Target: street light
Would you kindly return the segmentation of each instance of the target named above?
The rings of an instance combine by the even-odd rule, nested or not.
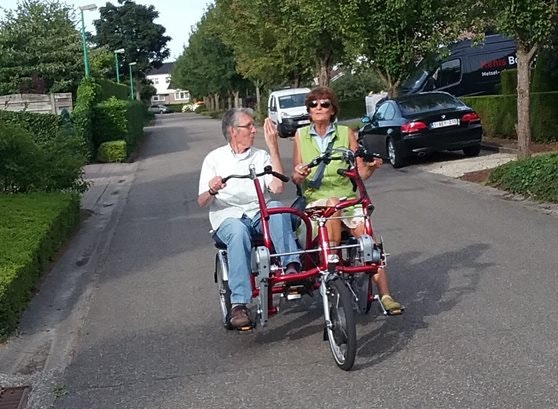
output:
[[[122,54],[126,51],[122,48],[116,50],[114,50],[115,62],[116,76],[116,80],[119,85],[120,82],[119,71],[118,54]]]
[[[132,73],[132,66],[137,64],[137,62],[132,62],[127,65],[129,65],[129,69],[130,87],[130,99],[133,100],[135,99],[134,90],[133,80]]]
[[[84,11],[93,11],[97,9],[97,6],[94,4],[87,4],[89,5],[79,6],[81,14],[81,30],[83,50],[83,55],[85,71],[85,78],[89,78],[89,67],[88,54],[85,36]]]

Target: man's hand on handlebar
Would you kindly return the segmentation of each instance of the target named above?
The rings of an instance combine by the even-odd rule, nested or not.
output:
[[[226,187],[226,183],[223,183],[223,180],[221,176],[215,176],[210,180],[208,185],[210,193],[213,192],[217,192],[225,187]]]

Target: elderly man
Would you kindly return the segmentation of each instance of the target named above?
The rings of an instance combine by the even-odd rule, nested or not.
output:
[[[267,118],[264,125],[265,141],[269,152],[253,147],[256,131],[250,109],[239,108],[228,110],[224,115],[222,121],[222,131],[228,144],[212,151],[205,157],[200,174],[198,204],[202,207],[209,206],[209,219],[214,232],[214,239],[227,245],[229,280],[232,307],[229,319],[232,328],[238,328],[253,324],[247,305],[251,300],[252,291],[250,282],[251,264],[251,240],[255,234],[261,233],[262,229],[257,196],[252,181],[248,179],[231,179],[225,185],[221,178],[231,174],[249,174],[249,166],[254,165],[257,172],[261,172],[269,164],[277,173],[284,173],[278,146],[278,135],[272,122]],[[289,213],[270,216],[269,223],[271,237],[276,253],[284,253],[293,252],[298,250],[294,237]],[[266,175],[260,178],[268,208],[282,206],[280,202],[270,200],[268,191],[277,194],[283,192],[284,186],[282,181],[270,175]],[[295,255],[281,257],[281,262],[287,274],[300,270],[299,258]]]

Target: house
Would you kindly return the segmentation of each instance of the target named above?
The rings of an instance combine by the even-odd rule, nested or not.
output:
[[[171,73],[175,65],[175,62],[162,63],[162,66],[156,69],[151,70],[145,77],[150,80],[157,91],[151,100],[152,104],[166,104],[170,105],[177,104],[185,104],[190,102],[190,96],[189,92],[185,90],[175,89],[171,88]]]

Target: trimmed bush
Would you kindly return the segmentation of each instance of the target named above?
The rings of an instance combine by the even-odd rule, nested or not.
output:
[[[128,101],[118,100],[114,97],[95,106],[94,110],[95,132],[94,134],[95,150],[104,142],[118,140],[122,140],[126,141],[127,152],[128,156],[135,148],[143,135],[143,129],[145,113],[145,105],[138,101]]]
[[[558,153],[552,153],[510,162],[495,169],[489,175],[488,182],[492,185],[510,192],[523,195],[537,200],[558,203]]]
[[[0,159],[0,192],[10,193],[30,191],[37,185],[42,185],[42,179],[40,171],[41,153],[32,139],[31,133],[19,125],[12,123],[6,123],[0,122]]]
[[[25,309],[41,272],[61,245],[73,231],[79,221],[79,196],[75,194],[61,193],[37,193],[29,195],[0,195],[0,259],[0,340],[4,339],[16,328],[20,313]]]
[[[0,157],[4,160],[0,161],[0,193],[20,193],[32,191],[44,191],[73,190],[83,192],[86,188],[86,184],[82,177],[82,167],[86,162],[82,141],[72,133],[66,133],[63,129],[59,130],[56,136],[48,143],[40,145],[33,142],[30,132],[14,124],[8,124],[0,122]]]
[[[17,112],[0,110],[0,121],[18,125],[30,132],[33,139],[36,143],[43,144],[47,143],[55,137],[61,124],[60,117],[54,114],[49,114],[26,112]]]
[[[80,84],[77,91],[77,100],[72,113],[71,116],[75,131],[77,137],[85,142],[87,147],[88,153],[87,155],[89,159],[94,158],[95,148],[93,129],[93,108],[97,100],[97,96],[100,91],[100,87],[94,83],[92,79],[83,79]]]
[[[119,140],[115,141],[109,141],[101,143],[97,152],[97,160],[100,162],[109,163],[118,162],[122,162],[126,159],[127,155],[127,151],[126,142],[123,140]]]
[[[517,99],[516,95],[494,95],[494,96],[460,97],[465,103],[473,108],[478,113],[482,120],[484,135],[488,137],[496,137],[512,139],[518,138],[514,127],[517,122]],[[558,124],[554,119],[558,110],[558,92],[548,92],[544,93],[531,93],[531,125],[533,142],[543,143],[547,142],[558,141]]]
[[[504,95],[508,95],[517,94],[517,69],[509,69],[501,72],[500,81],[500,94]]]
[[[103,101],[114,97],[121,100],[128,100],[130,96],[130,89],[127,85],[121,84],[105,79],[96,79],[96,81],[100,87],[98,98],[99,101]]]
[[[339,114],[338,118],[341,120],[348,119],[361,118],[366,115],[365,101],[364,97],[357,99],[339,101]]]

